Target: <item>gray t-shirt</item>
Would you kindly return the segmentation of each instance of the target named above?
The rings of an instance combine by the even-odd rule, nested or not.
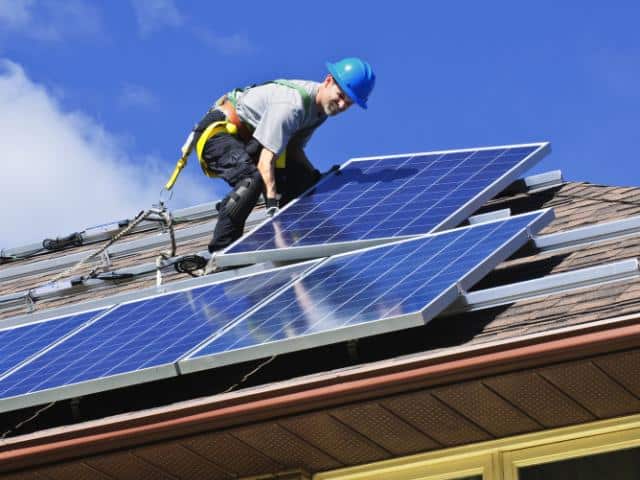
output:
[[[301,146],[305,146],[316,127],[320,125],[326,118],[324,112],[316,105],[315,100],[320,84],[316,82],[300,80],[288,80],[302,87],[308,92],[311,98],[310,104],[307,113],[301,95],[296,89],[283,85],[271,83],[256,86],[245,90],[237,95],[236,111],[241,119],[255,129],[253,135],[262,145],[276,154],[280,155],[294,136]]]

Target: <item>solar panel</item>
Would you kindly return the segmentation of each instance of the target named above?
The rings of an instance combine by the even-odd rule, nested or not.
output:
[[[177,374],[175,362],[206,339],[267,298],[316,262],[272,270],[210,285],[122,304],[42,355],[27,363],[0,381],[0,412],[63,398],[67,398],[173,376]]]
[[[212,338],[208,343],[178,364],[182,372],[190,372],[226,364],[260,358],[275,354],[422,325],[437,315],[458,297],[460,289],[466,290],[525,243],[529,238],[552,220],[553,211],[546,210],[421,237],[345,254],[328,259],[259,308],[240,319],[233,327]]]
[[[0,330],[0,378],[8,374],[11,370],[61,339],[91,319],[107,310],[101,309],[47,320],[40,322],[16,326]]]
[[[485,202],[507,187],[515,178],[544,156],[551,149],[548,143],[422,153],[400,156],[355,159],[346,163],[338,173],[329,176],[286,207],[276,216],[233,244],[217,256],[217,263],[222,266],[245,264],[249,262],[288,260],[327,256],[372,245],[455,227]]]

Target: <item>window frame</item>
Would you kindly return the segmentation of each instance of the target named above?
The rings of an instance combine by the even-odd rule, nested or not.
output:
[[[503,480],[519,480],[518,469],[525,467],[545,464],[627,449],[640,446],[640,424],[635,427],[607,430],[578,438],[557,441],[550,443],[502,452]]]

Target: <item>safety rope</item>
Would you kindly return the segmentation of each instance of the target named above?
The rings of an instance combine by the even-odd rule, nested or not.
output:
[[[173,225],[173,220],[172,215],[163,208],[163,209],[157,213],[160,215],[164,222],[166,227],[169,231],[171,246],[171,250],[160,252],[156,259],[156,287],[160,287],[162,283],[162,278],[161,269],[164,265],[164,262],[175,256],[177,249]]]
[[[103,256],[103,264],[97,267],[87,274],[79,277],[73,277],[70,285],[80,284],[86,280],[95,279],[109,281],[128,280],[142,274],[156,272],[156,282],[159,287],[162,283],[161,270],[176,263],[177,245],[174,226],[179,223],[167,209],[161,201],[159,208],[152,208],[146,211],[140,212],[136,218],[99,250],[82,259],[76,264],[59,274],[46,284],[54,284],[64,277],[72,273],[90,260],[99,256]],[[146,219],[153,221],[162,221],[164,225],[164,230],[168,232],[170,241],[170,249],[162,252],[157,257],[154,268],[136,273],[121,273],[104,270],[105,266],[110,268],[111,264],[107,249],[133,228],[138,223]],[[37,287],[32,287],[20,296],[25,302],[29,313],[35,311],[35,304],[38,299],[35,295]],[[16,298],[11,298],[7,300],[0,300],[0,303],[16,302]],[[148,218],[154,214],[159,218]]]
[[[170,258],[176,256],[177,246],[175,237],[174,228],[173,230],[174,221],[173,217],[170,212],[167,212],[166,208],[162,204],[162,208],[159,213],[165,223],[166,227],[169,231],[171,246],[171,250],[167,252],[163,252]]]
[[[49,283],[54,283],[76,271],[87,262],[96,257],[102,255],[107,249],[135,227],[138,224],[142,221],[151,213],[153,209],[148,209],[150,210],[140,212],[129,225],[113,236],[111,240],[98,250],[91,253],[87,256],[83,258],[78,262],[55,276]]]
[[[202,274],[197,274],[196,272],[205,270],[207,264],[207,260],[203,257],[197,254],[191,254],[183,256],[179,259],[176,260],[173,264],[175,271],[179,273],[184,273],[189,275],[195,278],[202,276]]]
[[[36,299],[34,298],[32,289],[31,289],[27,291],[25,298],[25,299],[27,306],[28,312],[31,313],[35,310],[35,303]]]
[[[174,229],[174,222],[171,214],[168,213],[164,203],[160,202],[159,207],[155,207],[139,212],[137,216],[125,227],[117,233],[104,245],[99,249],[91,253],[72,266],[61,272],[47,283],[54,283],[70,275],[92,259],[103,255],[110,247],[128,233],[140,223],[146,219],[157,220],[157,218],[148,218],[154,215],[160,218],[164,223],[169,233],[171,247],[169,251],[161,252],[156,263],[158,274],[163,261],[174,256],[177,250],[177,246]],[[101,266],[89,272],[88,278],[96,278],[100,273]]]

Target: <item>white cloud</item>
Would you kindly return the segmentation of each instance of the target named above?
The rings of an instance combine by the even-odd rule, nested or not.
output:
[[[65,38],[81,36],[101,36],[103,31],[102,20],[96,7],[82,0],[66,0],[62,2],[51,0],[0,0],[0,26],[4,26],[8,32],[17,33],[26,37],[42,41],[59,41]]]
[[[21,28],[28,24],[31,20],[31,9],[34,3],[34,0],[0,0],[0,21],[9,27],[14,28]]]
[[[119,139],[87,115],[80,112],[66,112],[46,88],[33,82],[19,65],[0,58],[0,141],[2,160],[2,187],[0,191],[0,208],[2,212],[2,225],[0,237],[0,248],[7,248],[77,231],[95,225],[132,217],[158,200],[160,189],[170,173],[168,168],[155,157],[126,153]],[[214,186],[198,172],[197,160],[183,173],[176,190],[182,197],[171,201],[172,208],[214,200]]]
[[[167,27],[175,28],[187,26],[186,30],[193,35],[205,45],[225,55],[233,55],[254,53],[256,49],[246,33],[235,33],[226,35],[215,32],[209,29],[194,25],[194,19],[188,19],[178,9],[173,0],[131,0],[135,12],[141,37],[147,37],[160,30]]]
[[[151,34],[156,31],[165,27],[178,27],[182,25],[184,21],[183,17],[172,0],[131,0],[135,11],[140,33],[143,37]]]
[[[158,101],[154,94],[148,89],[142,86],[131,84],[125,84],[118,99],[118,104],[124,108],[128,108],[155,109],[158,105]]]
[[[198,28],[194,30],[195,35],[206,45],[216,50],[220,53],[227,55],[247,54],[255,52],[255,48],[251,43],[247,33],[237,33],[230,35],[224,35],[218,34],[210,30],[202,28]]]

